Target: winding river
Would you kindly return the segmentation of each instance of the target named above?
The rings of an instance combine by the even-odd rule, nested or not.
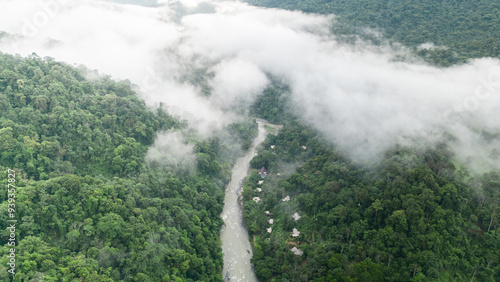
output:
[[[255,139],[245,155],[237,160],[232,170],[232,179],[226,188],[224,207],[221,215],[225,223],[221,230],[222,249],[224,256],[224,262],[223,273],[224,281],[258,281],[255,274],[250,260],[252,256],[252,249],[249,240],[248,233],[242,222],[242,211],[238,203],[238,199],[240,194],[240,184],[247,175],[249,170],[249,164],[255,154],[256,147],[265,140],[267,133],[265,125],[274,126],[263,120],[257,118],[258,128],[258,135]]]

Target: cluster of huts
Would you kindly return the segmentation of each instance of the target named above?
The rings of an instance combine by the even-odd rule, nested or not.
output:
[[[261,177],[261,179],[265,179],[268,175],[267,171],[264,166],[262,168],[258,170],[258,172]],[[296,228],[293,228],[291,235],[294,239],[295,238],[299,237],[301,232]],[[291,251],[296,255],[302,256],[303,252],[294,245]],[[300,220],[301,216],[296,212],[292,216],[295,221]],[[291,200],[289,195],[288,195],[280,200],[283,202],[288,202]],[[259,197],[254,197],[251,199],[257,203],[258,203],[263,200]],[[273,225],[274,224],[274,220],[275,219],[271,218],[267,220],[269,225]],[[272,233],[272,227],[265,228],[267,233]],[[261,180],[257,182],[259,186],[263,184],[265,180]],[[269,211],[265,211],[265,215],[267,216],[271,216],[271,213]],[[259,187],[255,189],[258,192],[262,192],[262,188]],[[275,145],[271,145],[271,149],[275,149]],[[305,150],[306,149],[306,145],[301,147]],[[278,172],[277,175],[281,175]]]

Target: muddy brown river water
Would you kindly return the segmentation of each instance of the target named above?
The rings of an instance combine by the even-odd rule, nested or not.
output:
[[[240,184],[247,175],[250,166],[249,164],[255,154],[257,146],[265,140],[267,134],[266,125],[279,129],[279,126],[275,126],[263,120],[257,119],[258,127],[258,135],[255,139],[245,155],[237,160],[232,170],[232,179],[226,188],[224,207],[221,215],[225,224],[221,230],[222,249],[224,256],[224,262],[223,273],[224,281],[243,281],[247,282],[258,281],[254,272],[253,267],[250,261],[252,257],[252,249],[249,240],[248,233],[242,221],[242,211],[239,205],[238,200],[240,193]]]

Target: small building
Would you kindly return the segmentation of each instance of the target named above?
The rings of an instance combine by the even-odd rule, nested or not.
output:
[[[271,147],[271,149],[275,149],[275,145],[271,145],[270,149]]]
[[[272,228],[266,228],[267,232],[268,233],[272,233]]]
[[[251,199],[257,203],[258,203],[262,200],[258,197],[253,197],[253,199]]]
[[[299,214],[296,212],[295,212],[293,216],[294,220],[296,221],[301,218]]]
[[[265,178],[267,177],[267,172],[265,168],[266,167],[262,167],[258,172],[263,180]]]
[[[274,220],[272,219],[270,219],[268,220],[269,224],[273,224],[274,222]]]
[[[271,213],[269,211],[265,211],[266,216],[270,216]]]
[[[302,146],[302,149],[305,150],[308,148],[306,146]]]
[[[283,202],[287,202],[290,201],[290,197],[288,194],[286,197],[282,199]]]
[[[258,185],[262,185],[264,181],[265,180],[260,180],[259,182],[258,180]]]
[[[295,238],[299,236],[300,235],[300,231],[299,231],[295,228],[293,228],[292,235],[293,238]]]
[[[256,188],[257,192],[261,192],[263,190],[260,188]]]

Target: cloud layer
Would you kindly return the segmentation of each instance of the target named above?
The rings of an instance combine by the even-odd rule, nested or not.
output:
[[[159,1],[160,7],[145,7],[90,1],[32,1],[18,1],[0,0],[0,25],[7,33],[23,35],[13,40],[4,38],[0,45],[0,51],[26,55],[35,52],[41,56],[48,56],[71,63],[83,64],[119,79],[129,79],[140,87],[140,95],[151,105],[166,104],[170,112],[190,121],[191,125],[203,134],[208,134],[237,119],[231,108],[241,104],[250,104],[268,83],[267,74],[281,78],[292,87],[292,100],[305,119],[324,133],[356,160],[369,160],[405,136],[417,134],[432,137],[447,131],[459,138],[455,145],[459,156],[476,164],[498,167],[498,161],[490,157],[492,149],[499,148],[498,141],[484,138],[485,132],[491,135],[500,132],[500,125],[496,120],[500,111],[500,63],[498,59],[486,58],[472,61],[466,65],[444,69],[418,64],[394,62],[396,51],[387,48],[370,46],[361,42],[354,46],[341,45],[328,30],[334,18],[281,10],[257,8],[233,1]],[[204,87],[211,90],[212,96],[203,95]]]
[[[196,157],[193,151],[193,145],[186,142],[181,131],[170,131],[168,132],[162,132],[158,134],[152,147],[149,148],[146,157],[150,165],[158,165],[162,167],[172,167],[187,171],[195,170],[194,169]]]

